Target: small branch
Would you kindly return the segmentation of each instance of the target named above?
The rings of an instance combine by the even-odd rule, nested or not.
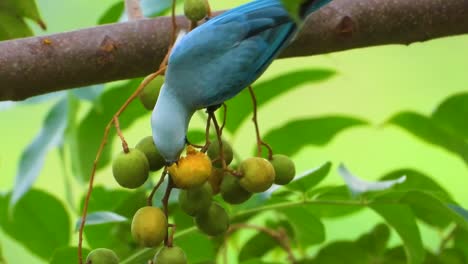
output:
[[[169,178],[165,193],[163,198],[162,199],[163,210],[165,214],[167,219],[169,219],[169,201],[171,192],[174,187],[174,185],[171,176],[169,176]],[[164,242],[166,246],[170,246],[169,242],[170,243],[171,242],[169,238],[169,233],[167,233],[166,237],[164,241]]]
[[[157,184],[155,185],[147,199],[147,202],[148,206],[152,206],[152,204],[153,198],[156,192],[162,184],[163,183],[165,178],[167,174],[167,167],[165,167],[163,171]]]
[[[121,141],[122,146],[124,153],[129,153],[129,149],[128,144],[126,141],[120,128],[120,124],[117,116],[114,116],[113,119],[114,126],[119,137]]]
[[[136,20],[144,18],[142,10],[140,4],[140,0],[125,0],[125,9],[129,20]]]
[[[111,128],[115,121],[133,100],[136,98],[146,85],[163,72],[165,68],[162,68],[145,78],[139,86],[135,91],[125,102],[115,114],[111,121],[106,125],[102,141],[101,141],[95,160],[94,160],[89,182],[88,189],[85,199],[82,214],[81,221],[79,229],[78,252],[79,264],[83,264],[82,249],[83,239],[83,235],[86,219],[89,202],[93,188],[94,180],[98,162],[99,162],[103,150],[108,140],[108,136]]]
[[[258,111],[257,110],[257,102],[255,94],[251,85],[248,88],[252,100],[253,106],[253,115],[252,120],[254,124],[255,128],[257,144],[257,156],[261,157],[262,155],[262,146],[265,146],[268,150],[268,159],[271,160],[273,159],[273,151],[271,147],[265,142],[261,139],[257,116]]]

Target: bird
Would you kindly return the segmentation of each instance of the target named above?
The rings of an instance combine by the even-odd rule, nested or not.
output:
[[[187,131],[192,116],[197,110],[215,108],[236,95],[260,77],[271,63],[292,40],[300,27],[301,22],[293,18],[280,0],[255,0],[208,19],[204,23],[187,33],[178,37],[169,55],[165,76],[165,81],[161,88],[158,99],[151,115],[151,127],[153,140],[158,150],[168,165],[177,162],[187,142]],[[297,17],[303,20],[310,14],[327,4],[330,0],[300,0]]]

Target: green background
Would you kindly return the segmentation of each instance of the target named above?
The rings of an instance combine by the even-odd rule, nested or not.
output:
[[[413,168],[432,176],[439,183],[446,188],[463,207],[468,208],[468,169],[460,158],[440,148],[425,143],[397,127],[381,125],[392,115],[403,110],[410,110],[429,115],[435,106],[450,95],[468,90],[468,36],[458,36],[404,46],[397,45],[369,48],[303,58],[284,59],[275,62],[259,80],[267,80],[282,73],[305,69],[329,69],[338,72],[335,76],[323,82],[307,84],[263,106],[259,112],[261,131],[266,132],[292,119],[337,114],[349,115],[369,121],[371,125],[350,129],[341,133],[329,144],[323,147],[305,147],[294,158],[299,172],[318,166],[329,160],[337,164],[342,161],[355,173],[364,179],[375,179],[394,169],[401,168]],[[44,104],[23,106],[0,112],[1,127],[0,134],[2,151],[0,151],[0,191],[5,192],[12,189],[20,155],[39,130],[43,119],[51,104]],[[77,1],[39,0],[38,4],[43,17],[49,28],[46,33],[33,26],[37,34],[49,34],[94,26],[100,15],[112,4],[118,2],[113,0],[83,0]],[[368,209],[350,217],[325,221],[328,242],[340,238],[354,238],[366,231],[380,218]],[[57,151],[52,151],[47,157],[44,167],[34,187],[46,190],[61,198],[65,204],[65,189]],[[34,264],[45,263],[28,253],[20,244],[13,241],[0,231],[0,237],[5,257],[9,262]],[[241,126],[240,136],[231,141],[235,149],[243,156],[248,156],[255,139],[252,124],[247,120]],[[128,141],[134,144],[142,137],[149,134],[149,116],[145,116],[124,132]],[[423,228],[423,239],[426,245],[433,247],[439,242],[438,234]],[[108,168],[98,173],[98,183],[116,186]],[[247,1],[211,1],[214,9],[228,8]],[[324,183],[342,183],[334,167],[332,175]],[[78,199],[85,186],[75,183],[74,199]],[[196,119],[193,126],[202,126]],[[101,131],[96,131],[96,136],[101,137]],[[76,246],[77,236],[71,242]],[[393,234],[393,242],[399,239]],[[77,215],[71,214],[75,220]]]

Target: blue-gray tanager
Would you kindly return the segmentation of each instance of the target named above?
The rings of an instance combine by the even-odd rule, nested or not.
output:
[[[168,164],[172,163],[177,161],[186,144],[186,136],[190,120],[195,111],[201,109],[218,105],[231,98],[247,87],[260,76],[277,56],[284,47],[288,45],[298,29],[297,19],[292,19],[280,0],[256,0],[228,11],[208,21],[177,40],[169,57],[165,78],[165,82],[161,89],[158,100],[152,113],[151,121],[153,141]],[[318,9],[331,0],[298,0],[298,18],[304,19],[307,15]]]

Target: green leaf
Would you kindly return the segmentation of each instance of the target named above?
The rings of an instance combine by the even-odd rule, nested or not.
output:
[[[268,235],[263,232],[259,232],[249,239],[242,247],[238,255],[238,260],[242,263],[248,260],[261,258],[270,251],[278,247],[279,247],[279,242],[275,239]],[[275,221],[273,222],[267,223],[267,226],[273,230],[278,230],[281,228],[286,231],[289,237],[291,238],[291,235],[294,235],[293,229],[288,221]]]
[[[454,247],[462,251],[464,255],[466,260],[468,261],[468,231],[460,228],[457,228],[457,229],[454,234]]]
[[[278,262],[267,262],[263,261],[260,259],[250,259],[248,260],[240,263],[243,264],[281,264]]]
[[[78,253],[77,255],[78,250],[77,247],[65,247],[55,250],[55,251],[49,263],[52,264],[77,263],[78,261]],[[82,255],[83,259],[86,259],[87,255],[89,254],[90,250],[86,248],[82,248]]]
[[[15,15],[6,10],[5,10],[0,7],[0,41],[12,39],[17,38],[22,38],[34,35],[32,31],[22,18]]]
[[[122,259],[134,253],[138,246],[132,238],[130,228],[130,222],[114,222],[97,225],[90,225],[85,228],[85,234],[86,240],[91,248],[110,248],[114,250],[118,256]],[[128,219],[132,219],[136,211],[140,208],[146,205],[146,193],[141,190],[134,191],[110,190],[97,186],[93,191],[89,206],[89,213],[104,211],[109,211],[122,216]]]
[[[326,117],[322,117],[296,120],[289,122],[281,127],[269,131],[264,138],[264,141],[269,143],[273,148],[275,152],[291,156],[295,154],[308,145],[323,146],[332,140],[339,132],[352,127],[366,124],[366,122],[355,118],[336,116],[330,116]]]
[[[3,255],[3,251],[1,243],[0,246],[0,264],[5,264],[7,263]]]
[[[9,197],[0,197],[0,226],[6,234],[20,243],[32,253],[45,260],[50,259],[55,249],[62,247],[67,246],[70,241],[70,232],[71,234],[70,219],[66,210],[61,202],[54,197],[42,191],[32,189],[18,202],[11,215],[8,212],[7,208],[9,201]]]
[[[446,204],[434,196],[430,194],[419,191],[411,191],[404,196],[401,200],[402,203],[406,203],[411,206],[412,210],[416,216],[428,224],[434,226],[441,228],[445,228],[453,221],[466,230],[468,230],[468,222],[463,216],[463,209],[454,205]]]
[[[100,84],[96,85],[91,85],[89,86],[72,89],[71,92],[74,95],[78,98],[85,101],[94,102],[99,98],[103,91],[104,87],[104,85]]]
[[[102,139],[106,125],[111,121],[113,116],[124,102],[134,91],[140,82],[139,80],[133,80],[123,85],[108,90],[103,93],[99,104],[94,106],[86,116],[82,120],[77,129],[76,148],[71,148],[70,153],[73,162],[74,174],[84,182],[88,181],[92,166]],[[140,103],[134,102],[128,106],[119,119],[121,129],[125,129],[138,119],[148,113]],[[104,149],[97,169],[102,168],[110,162],[112,149],[109,144]],[[112,129],[110,134],[107,141],[111,143],[116,134]]]
[[[18,17],[22,17],[31,19],[37,23],[41,28],[45,30],[46,26],[41,17],[38,10],[35,0],[3,0],[0,3],[0,10],[6,10]]]
[[[194,263],[208,260],[212,260],[216,258],[216,252],[215,241],[209,237],[203,234],[198,231],[188,234],[183,237],[175,239],[175,244],[183,249],[191,263]]]
[[[312,169],[304,173],[295,180],[281,188],[287,188],[287,189],[304,193],[310,190],[318,184],[329,174],[332,164],[331,162],[326,162],[326,163],[317,168]]]
[[[62,98],[59,102],[54,105],[45,118],[42,128],[36,137],[26,148],[22,154],[20,160],[18,167],[18,171],[15,180],[15,184],[10,202],[10,207],[13,208],[20,198],[31,188],[41,171],[46,156],[50,150],[57,147],[63,143],[64,134],[67,124],[68,103],[66,98]]]
[[[367,234],[363,235],[357,239],[356,243],[359,247],[367,252],[374,259],[379,259],[385,252],[390,236],[390,230],[386,224],[378,224]]]
[[[462,251],[457,248],[449,248],[444,250],[438,254],[439,263],[444,264],[465,264],[467,263],[464,255]]]
[[[423,262],[425,253],[420,234],[415,218],[410,207],[406,205],[394,204],[387,203],[387,204],[376,201],[370,205],[373,210],[385,219],[389,225],[393,227],[403,241],[408,263],[411,264],[418,264]]]
[[[335,71],[327,69],[308,69],[294,72],[290,72],[269,80],[254,84],[253,88],[256,96],[258,108],[275,98],[279,97],[283,94],[298,88],[305,84],[310,84],[326,80],[332,77],[336,74]],[[227,102],[228,107],[226,129],[233,134],[240,128],[240,124],[246,120],[249,115],[251,115],[253,108],[252,100],[248,89],[244,89],[243,91]]]
[[[368,256],[366,252],[356,244],[352,242],[344,241],[339,241],[327,245],[321,249],[315,258],[311,263],[322,264],[333,264],[340,263],[359,264],[368,263]]]
[[[396,179],[392,180],[380,181],[372,182],[363,180],[355,176],[341,163],[338,170],[341,177],[342,177],[352,194],[356,196],[366,192],[375,191],[382,191],[387,190],[391,188],[395,185],[403,183],[407,179],[404,175]]]
[[[98,20],[98,25],[107,24],[118,22],[124,12],[124,1],[120,1],[112,5],[102,14]]]
[[[412,134],[428,143],[441,147],[461,157],[468,164],[468,142],[445,129],[436,122],[429,118],[413,112],[402,112],[391,118],[388,122],[389,123],[399,126]]]
[[[86,220],[85,226],[97,225],[110,223],[114,223],[125,222],[129,220],[127,218],[115,213],[111,212],[102,211],[100,212],[94,212],[87,215]],[[77,232],[81,224],[81,219],[80,219],[76,222],[75,227],[75,229]]]
[[[251,259],[260,258],[270,251],[274,249],[278,246],[278,242],[270,236],[262,232],[259,232],[245,243],[239,253],[239,263]]]
[[[307,206],[300,206],[296,207],[285,208],[278,210],[278,212],[284,214],[287,218],[294,229],[295,239],[302,247],[306,248],[311,245],[320,243],[325,240],[325,229],[323,223],[317,218],[312,210]]]
[[[385,252],[383,264],[406,264],[408,263],[406,260],[405,250],[403,246],[400,246],[396,247],[389,249]]]
[[[406,191],[419,190],[429,192],[434,195],[436,195],[439,199],[443,199],[445,201],[451,200],[451,196],[443,187],[432,179],[437,177],[432,178],[418,171],[411,169],[399,169],[386,174],[379,180],[393,180],[405,175],[407,179],[402,183],[397,185],[392,188],[393,191]]]
[[[432,115],[432,119],[440,125],[452,133],[468,141],[468,123],[466,122],[466,118],[468,115],[468,94],[467,92],[455,95],[447,99],[442,103],[438,107]]]
[[[312,199],[318,203],[313,203],[305,205],[309,208],[309,211],[314,213],[317,217],[324,218],[330,218],[343,217],[343,216],[355,213],[364,208],[364,204],[360,205],[358,200],[351,196],[350,192],[346,186],[339,186],[337,187],[325,187],[317,189],[308,193],[308,197],[314,198]],[[324,200],[323,204],[319,203]]]

